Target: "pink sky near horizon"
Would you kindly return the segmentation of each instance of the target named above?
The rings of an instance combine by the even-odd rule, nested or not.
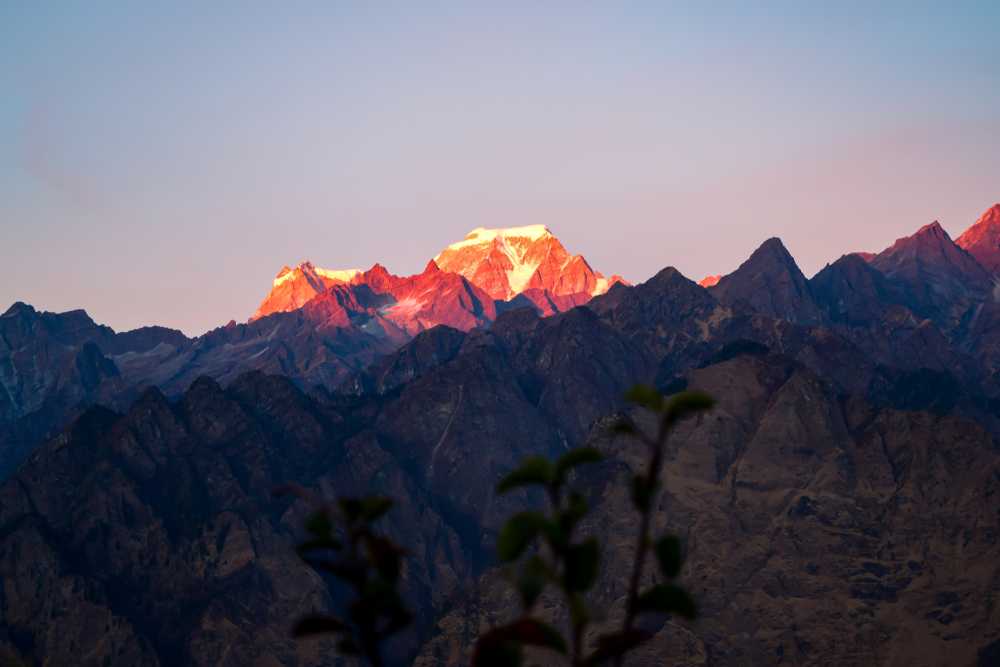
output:
[[[734,270],[765,238],[780,236],[808,277],[846,252],[879,250],[936,218],[954,238],[1000,198],[1000,48],[990,29],[1000,13],[993,4],[970,2],[947,8],[855,4],[819,9],[778,2],[756,10],[722,4],[711,13],[696,5],[506,7],[502,9],[320,6],[293,12],[198,7],[90,9],[70,4],[60,10],[0,7],[0,85],[12,93],[0,108],[0,260],[12,278],[0,284],[0,311],[18,299],[53,312],[79,308],[119,330],[158,323],[194,334],[252,314],[282,265],[308,260],[327,268],[366,268],[378,261],[399,275],[420,271],[428,259],[475,227],[543,225],[600,271],[640,282],[670,264],[692,279]]]

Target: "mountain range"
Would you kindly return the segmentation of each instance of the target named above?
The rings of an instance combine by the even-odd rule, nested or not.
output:
[[[686,424],[672,441],[661,481],[666,494],[653,522],[682,536],[689,554],[683,580],[701,604],[701,620],[691,626],[670,618],[649,629],[656,637],[628,664],[725,665],[990,665],[1000,658],[1000,375],[1000,313],[995,286],[1000,257],[1000,203],[954,241],[934,222],[876,254],[846,254],[807,280],[780,239],[768,239],[732,273],[696,284],[669,266],[635,287],[596,272],[543,227],[474,231],[436,256],[419,275],[399,278],[377,264],[367,271],[284,267],[254,316],[192,339],[160,327],[122,333],[97,325],[81,310],[53,315],[16,303],[0,319],[0,540],[0,658],[50,664],[340,665],[329,642],[294,642],[287,633],[291,618],[336,604],[343,593],[297,562],[292,548],[308,509],[299,501],[273,499],[274,486],[293,481],[328,493],[383,492],[399,501],[384,523],[389,536],[408,546],[403,589],[419,620],[393,653],[394,664],[466,665],[474,637],[515,612],[507,582],[491,554],[502,519],[536,501],[529,495],[496,496],[495,482],[528,454],[552,456],[585,442],[601,448],[609,459],[576,479],[599,509],[583,528],[607,541],[595,602],[612,624],[624,609],[623,570],[631,555],[634,522],[623,487],[642,457],[638,442],[608,438],[607,420],[628,409],[620,397],[633,382],[648,382],[668,393],[690,386],[718,397],[720,406],[699,423]],[[544,604],[553,623],[566,623],[565,609]]]

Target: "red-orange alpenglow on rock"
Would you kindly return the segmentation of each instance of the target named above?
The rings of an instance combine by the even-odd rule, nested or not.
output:
[[[476,228],[461,241],[450,245],[429,262],[423,273],[408,277],[395,276],[377,263],[369,271],[321,269],[306,261],[294,268],[283,267],[273,282],[272,289],[251,319],[255,320],[274,313],[298,310],[317,297],[332,291],[343,292],[363,287],[369,292],[383,297],[370,314],[388,320],[411,335],[437,324],[443,324],[467,330],[495,319],[498,305],[534,307],[541,315],[551,315],[585,303],[624,279],[616,275],[608,278],[591,267],[584,257],[570,254],[556,237],[543,225],[499,229]],[[351,302],[367,300],[355,298]]]

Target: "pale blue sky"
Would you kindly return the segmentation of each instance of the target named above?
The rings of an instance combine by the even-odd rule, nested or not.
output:
[[[378,260],[400,274],[419,271],[430,257],[475,226],[543,224],[600,270],[640,281],[669,264],[693,278],[731,270],[766,237],[780,235],[808,275],[846,251],[879,249],[936,217],[955,236],[1000,196],[1000,4],[990,3],[778,3],[750,10],[747,3],[498,3],[493,8],[462,3],[163,3],[42,3],[13,1],[0,4],[0,261],[8,278],[0,284],[0,310],[18,299],[52,311],[81,307],[118,330],[156,322],[194,334],[252,313],[280,266],[308,259],[327,268],[367,267]]]

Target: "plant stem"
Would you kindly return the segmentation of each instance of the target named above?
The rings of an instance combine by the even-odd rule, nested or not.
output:
[[[647,506],[642,510],[639,532],[633,568],[630,579],[626,610],[622,631],[623,636],[627,635],[632,628],[637,612],[637,603],[639,591],[639,586],[649,545],[649,530],[652,513],[656,497],[654,484],[658,481],[662,466],[664,446],[667,438],[668,432],[665,420],[661,420],[656,441],[643,438],[653,451],[644,481],[647,486],[651,490]],[[615,664],[619,667],[623,664],[625,654],[619,654],[616,659]]]

